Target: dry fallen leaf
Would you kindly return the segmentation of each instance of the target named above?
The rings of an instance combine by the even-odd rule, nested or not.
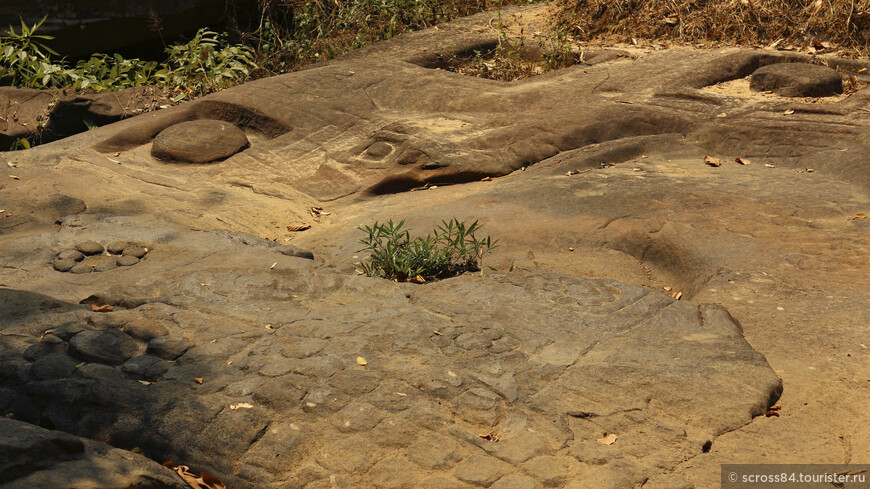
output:
[[[751,164],[751,161],[748,159],[737,157],[734,161],[742,165],[747,165]]]
[[[15,180],[19,180],[21,179],[17,176],[13,175],[9,175],[10,178]]]
[[[671,294],[671,297],[677,300],[680,300],[682,296],[682,293],[680,292],[675,292]]]
[[[492,178],[487,176],[482,179],[482,181],[491,181],[492,179]]]
[[[436,330],[434,330],[433,333],[439,336],[443,336],[443,333],[440,332]]]
[[[707,164],[714,167],[720,167],[721,165],[721,160],[718,158],[713,157],[709,156],[705,156],[704,161]]]
[[[808,168],[805,170],[809,173],[810,172],[814,172],[814,169],[812,168]]]
[[[426,282],[425,278],[421,275],[417,275],[417,276],[408,279],[407,281],[413,283],[422,284]]]
[[[784,110],[783,115],[791,115],[795,113],[796,112],[792,109],[789,109],[785,111]]]
[[[293,225],[290,225],[286,227],[288,231],[293,232],[297,232],[306,230],[311,228],[311,225],[305,224],[297,224]]]
[[[361,366],[363,366],[367,365],[368,362],[362,357],[360,356],[359,355],[356,359],[356,363]]]
[[[204,378],[194,378],[195,383],[200,384],[202,384],[204,380]]]
[[[598,442],[605,445],[612,445],[617,439],[617,435],[615,434],[609,434],[601,438],[597,439]]]
[[[231,410],[244,409],[250,409],[254,407],[254,406],[248,403],[240,403],[238,404],[232,404],[229,406]]]
[[[765,167],[771,168],[775,168],[775,165],[771,164],[765,164]]]
[[[95,312],[109,312],[113,311],[113,307],[110,305],[103,305],[99,306],[95,304],[91,304],[92,311]]]
[[[480,438],[490,441],[497,442],[499,439],[499,435],[493,432],[492,433],[484,434],[478,434],[477,436]]]
[[[176,467],[171,467],[181,478],[186,483],[193,489],[226,489],[226,487],[220,480],[215,477],[203,472],[198,478],[192,474],[187,466],[181,465]]]

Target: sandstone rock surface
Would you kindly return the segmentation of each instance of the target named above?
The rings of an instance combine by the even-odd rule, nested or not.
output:
[[[843,87],[841,76],[836,70],[826,66],[804,63],[776,63],[761,67],[752,74],[751,81],[751,89],[757,91],[772,91],[780,95],[788,97],[824,97],[842,93]]]
[[[40,487],[74,487],[84,489],[126,489],[133,487],[144,489],[184,489],[189,488],[172,471],[147,458],[125,450],[117,449],[95,441],[83,439],[66,433],[43,429],[23,422],[0,418],[0,486],[11,489],[26,489]]]
[[[603,60],[512,83],[473,78],[430,67],[427,58],[493,42],[486,15],[397,38],[310,69],[253,83],[3,158],[17,173],[0,187],[6,213],[0,221],[0,413],[84,438],[99,437],[114,447],[139,447],[155,461],[170,460],[216,475],[233,488],[404,487],[718,487],[722,462],[865,462],[870,448],[865,411],[870,364],[862,338],[870,318],[870,258],[867,88],[832,100],[783,100],[750,94],[746,77],[764,65],[805,57],[768,51],[674,49],[598,57]],[[483,271],[423,285],[358,276],[360,226],[397,218],[421,234],[451,217],[480,221],[500,246],[484,258]],[[197,118],[225,121],[244,131],[251,146],[213,165],[168,165],[150,156],[155,134]],[[150,250],[139,263],[98,273],[60,273],[52,268],[59,253],[87,241],[134,244]],[[120,338],[117,356],[82,356],[78,338]],[[715,95],[704,89],[734,80],[746,82],[746,96]],[[89,272],[94,259],[119,257],[94,254],[73,266]],[[513,9],[512,23],[542,7]],[[704,164],[704,156],[722,158],[718,169]],[[837,60],[838,66],[859,70],[861,63]]]

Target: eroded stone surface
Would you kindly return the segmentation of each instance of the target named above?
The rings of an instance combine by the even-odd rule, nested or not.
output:
[[[21,333],[21,344],[34,343],[45,330],[55,334],[30,348],[28,358],[38,358],[19,381],[6,380],[2,385],[16,391],[20,401],[2,408],[23,419],[51,425],[84,436],[106,432],[110,443],[127,443],[131,435],[146,452],[177,459],[243,487],[300,476],[299,466],[320,466],[311,483],[353,479],[369,487],[400,487],[417,477],[398,467],[437,472],[474,486],[534,484],[559,488],[566,480],[615,461],[632,459],[632,474],[640,479],[699,450],[708,438],[740,426],[762,412],[777,398],[782,387],[764,359],[744,341],[738,326],[722,308],[682,302],[635,286],[528,269],[487,277],[468,275],[420,287],[320,269],[312,262],[209,233],[177,231],[159,270],[130,269],[139,288],[123,290],[127,303],[140,305],[103,314],[69,305],[54,305],[30,319],[9,320],[44,300],[26,292],[20,309],[5,310],[4,322]],[[169,321],[182,331],[152,337],[147,348],[123,332],[148,321]],[[56,327],[75,318],[103,329],[81,331],[63,340]],[[603,432],[617,432],[627,441],[596,456]],[[583,345],[573,355],[555,354],[554,345]],[[141,302],[145,297],[172,298],[171,304]],[[71,355],[88,363],[73,370],[77,360],[65,356],[66,341]],[[507,348],[493,350],[493,341],[508,341]],[[702,413],[692,408],[701,398],[707,407]],[[402,460],[386,457],[398,447]],[[203,252],[213,256],[208,263],[197,258]],[[135,428],[147,420],[154,424],[148,429]],[[51,359],[58,367],[42,367]]]
[[[143,456],[125,450],[117,449],[95,441],[87,440],[62,432],[46,430],[23,422],[0,418],[0,481],[6,489],[23,489],[41,487],[75,487],[85,489],[125,489],[132,487],[147,489],[183,489],[188,487],[174,472]]]
[[[868,321],[868,201],[866,88],[833,104],[710,95],[700,88],[749,75],[760,66],[807,57],[766,51],[697,51],[686,49],[638,52],[516,83],[492,82],[428,68],[418,58],[451,52],[490,39],[489,16],[479,16],[364,49],[336,62],[239,87],[174,108],[15,155],[16,175],[0,189],[8,217],[0,217],[0,325],[0,412],[120,446],[140,446],[148,454],[220,476],[232,487],[482,487],[604,487],[717,485],[721,462],[842,460],[847,445],[855,463],[870,450],[870,439],[853,428],[865,425],[867,359],[858,339]],[[475,274],[420,286],[355,276],[361,225],[405,218],[409,227],[424,233],[449,216],[480,221],[501,246],[484,260],[484,277]],[[152,135],[187,119],[226,119],[252,135],[250,148],[213,165],[164,165],[150,157]],[[152,249],[137,265],[106,273],[60,274],[50,268],[58,251],[86,240],[127,243]],[[124,332],[137,346],[105,363],[74,357],[70,341],[114,330]],[[147,353],[147,344],[160,336],[191,345],[174,361]],[[781,417],[759,417],[777,396],[784,378]],[[72,267],[94,272],[97,254]],[[722,158],[719,169],[703,165],[705,154]],[[111,313],[92,312],[89,303],[114,306]],[[612,446],[597,442],[605,433],[619,436]],[[730,164],[737,157],[753,160],[751,165]]]

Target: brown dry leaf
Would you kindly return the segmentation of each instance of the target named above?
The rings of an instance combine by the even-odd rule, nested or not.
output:
[[[290,225],[286,226],[286,229],[290,232],[297,232],[306,230],[311,228],[311,225],[305,224],[293,224],[295,225]]]
[[[751,164],[751,161],[748,159],[737,157],[734,161],[742,165],[747,165]]]
[[[92,311],[95,312],[112,312],[114,308],[110,305],[103,305],[99,306],[95,304],[91,304]]]
[[[482,179],[482,181],[491,181],[492,179],[492,178],[487,176]]]
[[[218,479],[206,473],[201,473],[199,478],[195,476],[189,471],[189,467],[183,465],[172,468],[181,478],[187,484],[194,489],[226,489],[226,486]]]
[[[769,411],[765,413],[765,417],[779,417],[780,415],[777,411],[771,410],[769,410]]]
[[[202,384],[204,380],[204,378],[194,378],[194,382],[198,384]]]
[[[709,156],[705,156],[704,161],[707,164],[714,167],[720,167],[721,165],[721,160],[718,158],[713,157]]]
[[[498,442],[499,438],[498,434],[492,432],[490,433],[484,434],[480,434],[476,435],[479,437],[488,441]]]
[[[857,213],[852,219],[852,220],[857,219],[866,219],[867,217],[867,215],[863,213]]]
[[[796,112],[792,109],[789,109],[785,111],[784,110],[783,115],[791,115],[795,113]]]
[[[20,178],[18,176],[14,175],[9,175],[9,178],[16,180],[20,180]]]
[[[407,280],[407,281],[412,283],[421,284],[425,283],[426,281],[424,277],[420,275],[416,276]]]
[[[680,300],[682,296],[682,293],[680,292],[673,292],[670,296],[675,299],[678,300]]]
[[[254,406],[248,403],[240,403],[238,404],[232,404],[229,406],[231,410],[244,409],[250,409],[254,407]]]
[[[814,169],[812,168],[808,168],[805,170],[809,173],[814,172]]]
[[[356,363],[361,366],[366,366],[368,363],[363,357],[359,356],[356,359]]]
[[[617,435],[615,434],[609,434],[601,438],[597,439],[597,442],[608,446],[614,444],[617,439]]]

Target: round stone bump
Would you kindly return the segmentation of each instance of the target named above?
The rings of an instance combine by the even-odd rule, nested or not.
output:
[[[117,262],[117,266],[131,266],[136,264],[139,262],[139,258],[129,255],[118,257]]]
[[[130,246],[129,243],[122,241],[116,241],[109,244],[106,248],[110,253],[115,254],[121,254],[126,247]]]
[[[242,130],[230,123],[218,120],[197,120],[184,122],[168,127],[158,134],[153,141],[151,153],[154,158],[170,162],[207,163],[225,159],[247,147],[250,143]]]
[[[94,272],[101,272],[108,271],[114,269],[118,267],[116,260],[109,261],[104,261],[98,264],[94,268]]]
[[[805,63],[777,63],[761,67],[752,74],[749,88],[754,91],[772,91],[778,95],[788,97],[821,97],[832,96],[843,92],[842,79],[837,70],[824,66]]]
[[[67,260],[71,260],[76,262],[80,261],[84,259],[84,255],[80,252],[74,249],[65,250],[60,252],[57,256],[58,259]]]
[[[130,256],[138,258],[144,257],[147,252],[144,247],[133,246],[131,247],[126,247],[122,252],[122,256]]]
[[[70,271],[73,267],[77,265],[76,261],[68,259],[59,259],[54,260],[53,264],[53,268],[60,272],[65,272]]]
[[[104,247],[100,244],[94,241],[85,241],[87,242],[80,243],[76,245],[76,250],[77,250],[85,255],[93,255],[101,253],[104,251]]]
[[[78,263],[69,270],[70,273],[79,274],[89,273],[93,272],[93,267],[87,264],[83,263]]]
[[[87,330],[79,333],[70,339],[70,353],[74,356],[83,360],[111,365],[120,365],[139,351],[139,346],[133,338],[118,330],[107,330],[103,331]]]

